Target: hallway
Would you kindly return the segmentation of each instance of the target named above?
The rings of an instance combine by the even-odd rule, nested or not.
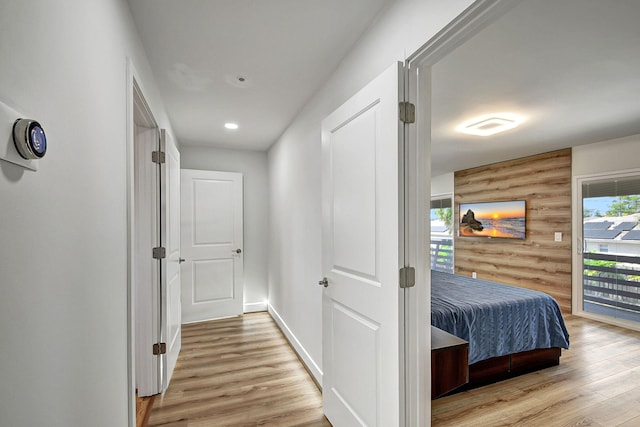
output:
[[[182,349],[169,388],[164,395],[156,397],[148,426],[208,427],[214,426],[331,426],[323,415],[321,393],[268,313],[262,312],[237,317],[184,325],[182,331]]]

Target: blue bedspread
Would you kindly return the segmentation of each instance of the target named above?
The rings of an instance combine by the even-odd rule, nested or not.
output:
[[[432,325],[468,341],[469,345],[469,364],[490,358],[534,349],[556,347],[569,349],[569,336],[557,302],[550,296],[544,293],[436,271],[432,271],[431,314]]]

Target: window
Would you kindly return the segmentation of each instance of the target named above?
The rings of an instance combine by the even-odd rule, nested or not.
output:
[[[640,323],[640,176],[612,176],[607,178],[581,179],[582,212],[583,219],[582,228],[583,250],[582,257],[582,277],[580,283],[582,290],[582,312]]]
[[[453,216],[451,195],[445,198],[436,198],[431,201],[430,217],[431,221],[431,239],[430,243],[431,249],[431,269],[449,273],[453,273],[453,240],[452,235],[453,225],[452,220]]]

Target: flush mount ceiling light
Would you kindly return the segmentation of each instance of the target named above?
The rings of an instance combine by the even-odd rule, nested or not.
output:
[[[224,124],[224,127],[229,130],[237,130],[239,126],[238,125],[238,124],[230,122],[228,122]]]
[[[477,117],[464,123],[457,127],[458,132],[474,135],[485,136],[493,135],[519,126],[524,120],[522,117],[507,113],[499,113]]]

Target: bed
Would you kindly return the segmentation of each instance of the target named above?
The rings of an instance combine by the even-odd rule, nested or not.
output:
[[[469,342],[469,388],[486,384],[559,364],[561,349],[569,349],[569,335],[556,300],[545,293],[432,270],[431,315],[431,325]]]

